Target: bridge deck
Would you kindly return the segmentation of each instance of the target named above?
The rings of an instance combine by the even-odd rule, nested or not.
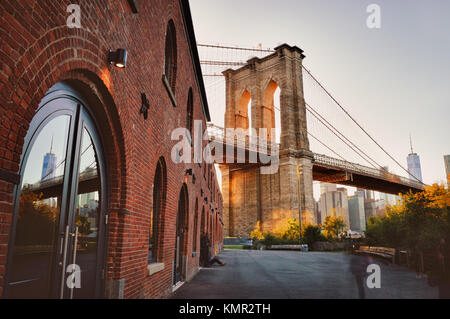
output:
[[[414,181],[404,177],[387,172],[382,169],[375,169],[358,164],[345,161],[319,154],[314,154],[313,171],[313,179],[319,181],[333,183],[362,188],[393,194],[404,193],[410,191],[417,192],[423,190],[423,184]]]
[[[405,193],[410,190],[414,192],[422,191],[424,185],[407,178],[387,172],[381,168],[377,169],[319,154],[314,154],[313,165],[313,179],[317,181],[339,184],[378,191],[392,194]],[[210,136],[210,142],[215,142],[217,146],[222,147],[223,153],[222,162],[219,164],[224,164],[233,169],[270,165],[260,162],[260,154],[271,155],[271,150],[275,148],[279,149],[279,145],[274,143],[267,143],[268,151],[259,152],[255,142],[250,142],[248,137],[234,138],[235,144],[227,144],[223,129],[215,126],[209,125],[208,132]],[[233,148],[233,154],[227,154],[226,147]],[[249,161],[250,158],[257,159],[256,161]],[[237,155],[241,153],[240,157]]]

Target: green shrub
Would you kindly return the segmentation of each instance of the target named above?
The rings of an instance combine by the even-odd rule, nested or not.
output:
[[[326,240],[324,236],[322,234],[321,227],[318,225],[307,225],[302,231],[302,242],[303,244],[307,244],[311,247],[313,243]]]

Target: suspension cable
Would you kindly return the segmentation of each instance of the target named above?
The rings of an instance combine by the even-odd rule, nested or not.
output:
[[[423,185],[426,185],[406,169],[392,156],[366,131],[349,113],[331,94],[312,74],[306,67],[302,65],[302,67],[311,77],[324,91],[339,107],[371,140],[390,158],[401,168],[407,173]]]

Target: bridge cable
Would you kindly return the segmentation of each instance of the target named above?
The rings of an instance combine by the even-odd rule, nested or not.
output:
[[[371,165],[375,168],[380,169],[387,171],[387,170],[378,163],[372,158],[351,141],[341,132],[334,126],[329,122],[318,112],[306,102],[305,103],[308,111],[315,117],[326,127],[332,132],[334,133],[329,127],[325,125],[322,121],[323,120],[345,139],[347,141],[360,152],[368,158],[371,162],[366,159],[352,148],[351,149]],[[371,163],[372,162],[376,164],[379,167],[377,167]],[[316,117],[319,116],[322,120],[321,120]],[[347,143],[345,144],[350,147]]]
[[[376,169],[377,169],[381,168],[381,166],[367,155],[365,155],[377,165],[379,165],[379,167],[377,167],[372,163],[364,157],[350,145],[345,141],[338,135],[319,118],[310,110],[309,110],[307,106],[307,111],[312,115],[337,137],[352,150],[365,161],[370,164],[370,165]],[[351,163],[334,151],[329,147],[312,135],[308,129],[307,132],[309,134],[316,140],[321,144],[345,161]],[[345,138],[346,138],[343,134],[336,129],[336,131],[340,134]],[[274,106],[274,108],[281,112],[279,108]],[[310,105],[305,102],[305,103],[308,107]],[[349,142],[353,144],[350,140]],[[365,154],[364,151],[363,154]]]
[[[306,67],[302,65],[302,67],[311,77],[324,91],[342,110],[367,136],[387,155],[400,167],[411,176],[415,178],[418,182],[424,185],[426,185],[421,181],[417,178],[417,177],[413,175],[406,169],[392,156],[366,131],[348,112],[329,92],[312,74]]]
[[[349,113],[331,94],[314,76],[303,64],[302,67],[311,77],[324,91],[341,109],[370,139],[392,160],[402,169],[410,176],[411,176],[424,186],[425,184],[412,174],[405,168],[388,152],[358,123]],[[268,52],[273,53],[277,51],[272,50],[255,49],[240,47],[233,47],[227,46],[217,45],[197,44],[201,47],[206,47],[222,49],[237,50],[245,51],[264,52]],[[222,65],[226,64],[231,65],[235,65],[241,63],[241,62],[214,61],[207,61],[209,65]],[[383,169],[385,168],[379,166]]]

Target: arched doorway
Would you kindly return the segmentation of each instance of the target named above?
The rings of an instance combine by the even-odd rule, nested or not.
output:
[[[183,254],[185,234],[187,227],[186,223],[188,220],[189,203],[188,202],[188,193],[186,184],[184,184],[180,192],[180,195],[178,203],[178,210],[176,224],[175,250],[174,269],[173,284],[175,285],[180,282],[184,280],[183,267]]]
[[[22,154],[20,170],[21,181],[14,193],[14,216],[7,267],[5,296],[9,298],[92,298],[101,297],[103,288],[102,272],[104,267],[106,188],[105,162],[103,157],[101,142],[96,125],[89,112],[88,106],[75,91],[65,84],[59,83],[52,87],[42,101],[31,123],[26,137]]]

